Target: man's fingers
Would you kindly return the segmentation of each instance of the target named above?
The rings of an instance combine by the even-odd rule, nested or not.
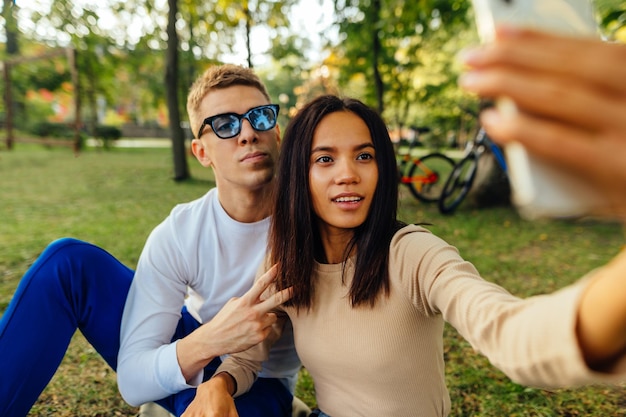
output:
[[[267,333],[273,324],[274,325],[278,319],[277,315],[274,313],[265,313],[261,321],[261,325],[263,330]],[[264,334],[264,338],[268,335],[266,334],[268,333]]]
[[[277,265],[274,265],[257,280],[249,291],[241,297],[251,304],[256,304],[265,290],[275,281],[276,277],[277,269]]]
[[[293,295],[293,291],[291,287],[277,292],[274,291],[272,285],[275,281],[277,273],[277,265],[274,265],[256,281],[253,286],[242,298],[252,305],[256,304],[258,306],[257,311],[265,313],[277,307],[290,299]]]

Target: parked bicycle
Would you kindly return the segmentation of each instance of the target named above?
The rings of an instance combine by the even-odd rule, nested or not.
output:
[[[440,197],[445,179],[449,176],[454,166],[454,161],[442,153],[436,152],[421,156],[414,156],[413,151],[416,145],[417,141],[410,141],[407,152],[398,153],[399,160],[398,165],[399,183],[407,186],[412,195],[417,199],[424,202],[437,202]]]
[[[491,141],[484,130],[480,128],[475,138],[467,144],[465,153],[463,157],[454,167],[451,173],[444,184],[438,203],[439,211],[444,214],[452,214],[458,207],[470,191],[475,180],[478,167],[479,160],[484,153],[488,151],[493,154],[494,158],[506,176],[507,170],[506,162],[502,152],[498,146]]]

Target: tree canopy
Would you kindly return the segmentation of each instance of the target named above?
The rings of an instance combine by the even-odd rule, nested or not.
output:
[[[44,47],[73,46],[77,53],[85,120],[92,129],[99,123],[174,124],[166,116],[175,102],[182,119],[186,119],[184,105],[187,89],[199,73],[211,63],[234,62],[255,68],[265,79],[273,96],[281,105],[281,124],[304,101],[322,92],[337,92],[358,97],[379,110],[394,128],[429,126],[439,134],[467,129],[473,117],[463,109],[473,109],[475,99],[461,93],[455,85],[459,69],[454,59],[456,53],[465,46],[477,42],[470,0],[421,0],[410,2],[398,0],[316,0],[333,18],[321,35],[323,49],[312,54],[312,34],[292,28],[292,12],[314,0],[210,0],[205,1],[177,0],[150,2],[143,0],[88,2],[84,0],[59,0],[40,2],[33,7],[27,2],[4,0],[2,16],[5,29],[2,56],[38,54]],[[17,96],[25,104],[28,90],[58,90],[69,77],[68,69],[56,63],[43,61],[30,64],[14,81]],[[610,39],[626,41],[626,6],[622,0],[599,0],[595,3],[605,35]],[[176,48],[176,78],[166,79],[168,48]],[[166,87],[175,81],[175,90],[169,93]]]

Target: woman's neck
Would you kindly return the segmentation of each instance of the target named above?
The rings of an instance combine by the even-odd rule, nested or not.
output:
[[[348,257],[354,254],[357,248],[352,248],[349,254],[345,253],[354,235],[353,230],[343,230],[343,231],[331,233],[330,232],[322,233],[321,237],[325,258],[322,263],[335,264],[342,263]]]

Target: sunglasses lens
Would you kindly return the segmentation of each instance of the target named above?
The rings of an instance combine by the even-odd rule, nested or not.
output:
[[[249,119],[254,129],[258,131],[266,131],[273,128],[276,124],[276,116],[273,109],[270,107],[263,107],[252,110],[249,114]]]
[[[243,115],[238,115],[234,113],[218,115],[208,119],[214,132],[219,138],[228,139],[237,136],[241,131],[243,118],[246,118],[254,129],[258,131],[266,131],[276,127],[277,106],[273,105],[271,106],[263,106],[252,109]],[[203,125],[200,130],[199,137],[202,133]]]
[[[239,133],[241,126],[241,120],[237,116],[233,115],[224,115],[213,120],[211,124],[214,131],[218,137],[223,138],[229,138],[235,136]]]

